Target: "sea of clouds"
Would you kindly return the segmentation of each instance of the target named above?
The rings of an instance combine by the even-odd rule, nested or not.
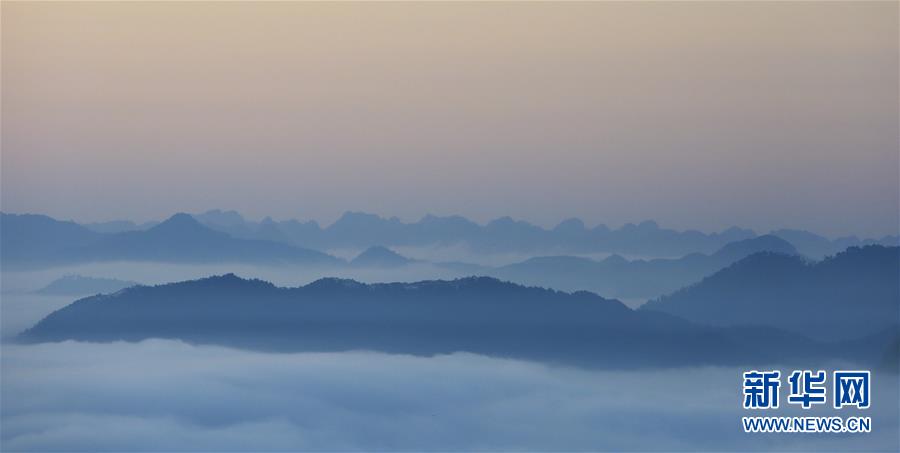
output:
[[[741,368],[717,367],[615,371],[585,370],[461,353],[423,357],[364,352],[326,353],[265,353],[163,340],[103,344],[72,342],[30,345],[14,344],[14,335],[75,298],[32,293],[67,272],[155,283],[210,275],[211,270],[188,266],[114,265],[104,264],[61,270],[1,274],[0,329],[4,341],[0,347],[0,451],[215,451],[314,450],[318,451],[533,450],[703,450],[900,451],[898,376],[876,372],[873,376],[873,408],[861,413],[818,408],[807,411],[784,407],[771,415],[867,415],[873,418],[872,434],[768,435],[742,433],[739,417],[749,415],[741,406]],[[287,285],[302,284],[312,276],[249,266],[241,273]]]
[[[460,353],[431,357],[421,357],[364,352],[283,354],[253,352],[163,340],[149,340],[138,343],[97,344],[73,342],[31,345],[3,344],[0,413],[0,451],[250,450],[636,450],[897,450],[898,432],[896,379],[874,379],[875,406],[864,414],[873,417],[873,433],[848,435],[744,434],[740,427],[741,408],[740,369],[713,367],[635,371],[590,371]],[[798,415],[801,410],[787,409],[771,415]],[[836,416],[832,408],[810,412]]]

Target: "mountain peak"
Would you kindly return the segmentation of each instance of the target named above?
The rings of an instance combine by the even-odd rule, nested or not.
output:
[[[603,262],[607,264],[614,265],[620,265],[627,264],[629,261],[620,255],[618,254],[612,254],[604,259]]]
[[[584,223],[581,219],[577,218],[568,218],[557,225],[554,229],[555,232],[577,233],[587,231]]]
[[[353,289],[351,288],[362,288],[366,286],[365,284],[352,279],[332,277],[325,277],[314,281],[301,288],[307,289],[326,290]]]
[[[727,244],[715,253],[715,256],[732,260],[737,260],[755,253],[762,252],[770,252],[790,255],[794,255],[798,254],[796,248],[789,242],[775,235],[769,234],[765,235],[733,242]]]
[[[344,229],[371,228],[376,227],[388,221],[380,216],[379,215],[356,211],[347,211],[337,220],[327,228],[338,230]]]
[[[125,281],[108,278],[88,277],[75,274],[68,274],[55,280],[43,288],[36,292],[40,294],[60,295],[71,296],[103,293],[107,294],[115,292],[128,287],[138,285],[138,283],[133,281]]]
[[[161,222],[159,226],[168,224],[172,225],[173,224],[177,225],[178,224],[189,225],[187,224],[196,225],[201,225],[192,215],[182,212],[180,212],[173,215],[167,219],[165,221]]]
[[[341,216],[338,221],[344,221],[364,219],[373,220],[382,220],[383,218],[376,214],[368,213],[360,211],[345,211]]]
[[[517,222],[509,216],[503,216],[493,220],[488,223],[488,226],[506,226],[511,225]]]
[[[191,215],[184,213],[177,213],[159,224],[141,233],[144,240],[159,241],[163,244],[182,250],[187,250],[201,243],[205,244],[211,241],[220,241],[230,239],[228,234],[213,229],[201,223]]]
[[[352,260],[351,264],[361,266],[384,267],[392,267],[401,266],[409,263],[413,261],[383,246],[371,246]]]
[[[186,213],[176,213],[164,221],[147,231],[152,232],[173,234],[204,231],[212,231],[199,222],[192,216]]]
[[[714,273],[695,284],[645,304],[644,309],[662,311],[696,322],[722,326],[733,325],[766,325],[824,340],[844,340],[865,335],[889,327],[896,329],[899,308],[897,290],[900,271],[900,249],[880,246],[871,246],[866,248],[849,248],[845,252],[818,262],[811,262],[800,256],[771,252],[758,252]],[[817,322],[800,322],[814,312]]]
[[[216,275],[196,280],[179,283],[169,284],[172,285],[178,285],[183,283],[201,285],[199,286],[218,288],[243,289],[251,290],[258,289],[263,289],[267,290],[276,288],[276,286],[270,282],[254,278],[244,278],[233,273],[228,273],[221,275]]]

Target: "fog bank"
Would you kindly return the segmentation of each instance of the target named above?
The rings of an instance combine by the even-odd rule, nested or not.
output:
[[[675,450],[793,450],[891,450],[897,447],[897,380],[877,375],[873,383],[874,407],[865,413],[873,418],[873,433],[865,435],[750,435],[740,431],[740,369],[707,367],[641,372],[594,372],[458,353],[428,358],[359,352],[349,353],[267,354],[157,340],[135,343],[91,344],[70,342],[27,346],[5,345],[2,352],[2,449],[7,451],[88,450]],[[802,414],[852,415],[823,408]],[[799,415],[800,409],[785,408],[776,415]]]

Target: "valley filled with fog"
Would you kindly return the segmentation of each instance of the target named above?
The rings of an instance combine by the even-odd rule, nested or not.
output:
[[[900,2],[349,1],[48,2],[0,0],[0,150],[0,452],[489,451],[701,451],[900,452],[900,112],[898,108]]]
[[[871,434],[791,435],[748,435],[741,430],[741,368],[723,367],[658,369],[642,371],[593,371],[460,353],[426,357],[365,352],[272,354],[208,346],[195,346],[171,340],[148,340],[137,343],[98,344],[73,342],[3,346],[3,446],[10,451],[180,450],[187,446],[193,451],[272,450],[639,450],[646,451],[701,450],[815,450],[844,451],[889,450],[896,444],[898,419],[895,405],[877,404],[865,414],[874,418]],[[872,392],[879,403],[897,402],[897,380],[877,376]],[[786,408],[779,415],[829,415],[830,408],[812,409]]]
[[[48,284],[65,275],[101,277],[153,285],[233,272],[245,278],[257,278],[283,286],[302,286],[323,277],[340,276],[366,282],[405,281],[453,277],[428,262],[393,268],[333,270],[236,264],[203,265],[138,262],[107,262],[3,272],[0,311],[2,322],[2,445],[9,451],[179,450],[187,446],[193,451],[288,450],[632,450],[655,451],[690,450],[822,450],[839,451],[890,450],[898,440],[898,382],[896,373],[876,373],[872,390],[876,403],[865,415],[874,418],[872,434],[788,435],[748,435],[741,430],[741,374],[747,367],[721,366],[652,367],[647,369],[603,370],[494,357],[463,352],[425,356],[368,351],[273,353],[158,339],[129,342],[98,343],[73,341],[21,345],[10,338],[79,297],[40,293]],[[830,408],[802,409],[787,407],[779,415],[832,415]],[[837,361],[819,364],[828,369],[857,367],[853,362]],[[790,368],[793,363],[767,363],[773,367]]]
[[[275,226],[248,223],[242,240],[182,213],[158,224],[120,232],[98,232],[47,217],[3,214],[4,267],[0,275],[0,331],[2,335],[2,446],[9,450],[356,450],[812,450],[854,451],[892,449],[900,437],[895,343],[898,305],[896,238],[857,241],[833,256],[813,259],[801,253],[847,245],[820,238],[800,248],[778,236],[735,229],[717,236],[675,232],[644,223],[637,229],[672,250],[671,237],[698,237],[697,249],[683,255],[628,253],[621,249],[647,251],[626,227],[604,252],[592,246],[552,245],[531,249],[527,237],[558,242],[560,232],[526,227],[527,236],[500,248],[477,247],[478,239],[405,245],[401,235],[385,235],[360,244],[314,250],[298,248],[294,242],[256,237]],[[741,431],[741,373],[752,367],[788,369],[807,365],[825,369],[875,369],[872,434],[750,435]],[[830,408],[798,409],[786,406],[778,415],[834,415]],[[866,310],[853,309],[845,301],[865,293]],[[497,237],[513,236],[523,223],[500,222],[510,229]],[[814,306],[820,315],[807,323],[801,317]],[[784,234],[801,243],[811,235]]]

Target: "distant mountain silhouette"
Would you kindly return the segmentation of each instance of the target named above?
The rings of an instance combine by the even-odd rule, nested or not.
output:
[[[291,246],[271,241],[238,239],[206,227],[187,214],[179,213],[147,231],[128,232],[107,236],[95,243],[78,250],[77,256],[92,260],[145,260],[171,262],[256,262],[266,264],[279,264],[341,265],[342,261],[321,252]]]
[[[84,246],[98,240],[102,235],[70,221],[59,221],[46,216],[25,214],[21,215],[1,213],[0,218],[0,262],[5,267],[14,267],[38,265],[44,263],[54,263],[59,262],[58,251]]]
[[[365,267],[380,267],[385,268],[403,266],[415,262],[385,247],[379,246],[373,246],[361,253],[351,261],[351,265]]]
[[[799,253],[792,243],[774,235],[765,235],[757,237],[729,243],[710,256],[721,263],[732,263],[752,254],[762,252],[768,252],[779,253],[789,255],[796,255]]]
[[[850,236],[831,240],[813,233],[800,230],[782,229],[771,232],[771,234],[785,239],[793,244],[801,254],[811,258],[820,259],[840,252],[850,247],[858,246],[871,245],[896,246],[900,245],[900,241],[897,236],[888,236],[878,239],[866,239],[862,240],[854,236]]]
[[[289,239],[290,243],[299,246],[320,249],[327,243],[323,239],[323,231],[317,222],[313,221],[302,222],[292,219],[285,221],[277,222],[278,227]]]
[[[239,238],[276,240],[291,244],[319,249],[368,247],[381,244],[387,246],[414,246],[468,244],[475,252],[534,252],[544,250],[564,250],[576,252],[613,252],[657,256],[677,256],[694,252],[711,252],[730,242],[756,236],[751,230],[731,228],[721,233],[706,234],[696,231],[679,232],[660,228],[655,222],[647,221],[637,225],[629,224],[618,230],[611,230],[603,224],[588,230],[580,219],[569,219],[550,230],[508,217],[501,217],[482,226],[460,216],[441,216],[427,215],[415,223],[405,223],[396,217],[386,218],[364,212],[346,212],[337,221],[323,229],[315,221],[301,222],[294,220],[273,222],[281,234],[277,238],[267,234],[261,222],[249,222],[234,211],[213,210],[195,216],[203,225]]]
[[[256,240],[257,239],[290,244],[292,242],[290,238],[271,217],[266,217],[260,223],[255,235]]]
[[[68,275],[55,280],[37,292],[41,294],[52,295],[81,296],[102,293],[106,294],[115,292],[128,287],[138,285],[136,282],[105,278],[89,277],[78,275]]]
[[[114,294],[83,298],[49,315],[17,338],[23,342],[75,340],[92,341],[134,341],[157,337],[254,349],[285,351],[327,351],[366,350],[427,355],[460,351],[595,367],[614,368],[747,363],[791,359],[791,364],[840,357],[843,349],[770,328],[720,328],[697,325],[663,313],[630,310],[621,303],[586,292],[567,293],[512,284],[484,277],[410,283],[364,284],[351,280],[323,279],[299,288],[280,288],[261,280],[246,280],[230,275],[151,287],[138,285]]]
[[[266,264],[292,264],[326,266],[344,265],[344,261],[320,252],[271,241],[239,239],[206,227],[187,214],[179,213],[149,229],[110,234],[96,233],[71,222],[60,222],[44,216],[19,216],[4,214],[2,227],[3,247],[1,256],[5,266],[40,266],[111,260],[199,263],[243,262]]]
[[[316,222],[310,222],[302,223],[295,220],[277,222],[268,216],[259,222],[248,221],[236,211],[231,210],[225,211],[216,209],[192,215],[198,222],[214,230],[225,233],[236,238],[264,240],[305,247],[318,248],[323,246],[322,235],[322,230]]]
[[[884,329],[896,329],[900,319],[900,247],[866,246],[861,248],[854,247],[820,262],[811,263],[800,257],[771,253],[754,254],[706,278],[694,285],[646,304],[642,309],[665,312],[698,322],[716,325],[762,325],[775,327],[822,339],[847,339]]]
[[[356,247],[365,247],[381,244],[388,246],[416,246],[464,243],[477,252],[502,252],[537,253],[550,250],[576,253],[604,252],[651,256],[681,256],[692,253],[710,254],[729,243],[758,236],[752,230],[733,227],[718,233],[708,234],[693,230],[679,231],[662,228],[654,221],[645,221],[638,224],[627,224],[615,231],[602,224],[589,229],[580,218],[568,218],[550,230],[508,217],[498,218],[482,226],[460,216],[443,217],[427,215],[417,222],[406,224],[395,217],[389,218],[362,212],[347,212],[329,227],[322,228],[315,222],[302,223],[295,220],[276,222],[291,243],[319,249]],[[899,245],[897,236],[888,236],[878,239],[862,239],[852,236],[831,240],[807,231],[782,229],[769,233],[795,245],[799,253],[817,259],[842,251],[848,247],[872,244],[891,246]],[[200,218],[201,222],[238,237],[262,239],[258,234],[260,223],[242,221],[241,232],[235,227],[221,228]]]
[[[347,212],[332,224],[324,228],[314,221],[301,222],[296,220],[275,221],[268,217],[259,222],[247,220],[236,211],[215,209],[193,215],[201,224],[236,238],[266,240],[321,250],[340,248],[364,248],[381,244],[385,246],[422,246],[466,244],[475,252],[492,253],[561,253],[565,254],[614,253],[651,257],[678,257],[693,253],[711,254],[726,244],[758,236],[752,230],[733,227],[718,233],[704,233],[692,230],[680,231],[662,228],[654,221],[629,224],[614,230],[602,224],[589,228],[578,218],[568,218],[550,230],[508,217],[501,217],[482,226],[460,216],[425,216],[415,223],[406,223],[395,217],[389,218],[362,212]],[[898,236],[887,236],[877,239],[860,239],[854,236],[830,239],[803,230],[781,229],[768,233],[792,243],[800,254],[816,259],[837,253],[851,246],[874,245],[897,246],[900,242]],[[138,225],[126,220],[84,225],[94,231],[104,233],[144,230],[154,226],[153,222]]]
[[[409,225],[406,229],[411,238],[412,245],[448,245],[466,241],[481,234],[481,226],[461,216],[436,216],[428,214],[417,222]]]
[[[384,219],[376,215],[359,212],[346,212],[337,221],[328,227],[326,233],[331,242],[343,246],[368,246],[383,243],[394,245],[404,241],[403,232],[405,225],[397,218]]]
[[[233,210],[224,211],[219,209],[206,211],[205,213],[192,215],[197,221],[207,225],[216,225],[226,227],[244,226],[248,223],[239,213]]]
[[[186,250],[181,255],[164,247],[159,254],[170,260],[204,262],[219,256],[233,261],[236,249],[247,250],[255,243],[261,250],[248,251],[243,261],[280,263],[307,261],[296,256],[296,247],[323,250],[337,248],[462,245],[477,253],[569,254],[618,253],[648,256],[683,256],[696,253],[713,254],[728,244],[758,237],[750,230],[731,228],[719,233],[706,234],[696,231],[678,231],[661,228],[654,222],[647,221],[613,230],[601,225],[588,229],[580,219],[568,219],[549,230],[507,217],[501,218],[482,226],[459,216],[440,217],[429,215],[414,223],[405,223],[396,218],[385,219],[376,215],[356,212],[347,213],[325,229],[314,222],[278,221],[266,217],[260,222],[248,221],[235,211],[212,210],[196,215],[197,222],[212,232],[224,233],[232,239],[263,242],[243,243],[233,242],[220,252],[206,251],[195,257],[190,257]],[[5,267],[36,267],[85,261],[89,259],[110,259],[109,255],[124,254],[123,259],[163,259],[150,250],[132,253],[125,250],[97,249],[95,242],[114,244],[128,243],[136,238],[163,240],[159,234],[149,234],[160,225],[150,222],[139,225],[126,221],[103,222],[86,228],[70,222],[60,222],[45,216],[3,214],[0,230],[3,239],[2,262]],[[840,251],[843,244],[856,245],[873,243],[897,245],[897,237],[891,236],[876,240],[851,237],[830,241],[810,233],[782,230],[786,234],[802,242],[806,248],[798,247],[799,253],[812,257],[822,253]],[[564,288],[588,288],[623,297],[644,297],[639,294],[660,294],[660,289],[670,289],[672,283],[654,277],[641,284],[649,290],[619,292],[601,284],[586,286],[577,279]],[[635,284],[623,281],[622,288],[632,288]],[[613,257],[607,266],[623,260]],[[585,260],[581,267],[597,266]],[[90,257],[78,255],[86,251],[94,254]],[[128,249],[140,249],[137,244],[131,243]],[[509,277],[519,279],[515,272],[510,271]],[[468,266],[477,271],[479,266]]]
[[[257,231],[259,226],[247,221],[237,212],[232,210],[226,211],[217,209],[198,214],[192,215],[197,221],[211,229],[225,233],[235,238],[248,239],[262,239],[257,237]]]
[[[601,261],[581,257],[563,256],[539,257],[494,269],[481,269],[482,273],[515,282],[550,287],[563,290],[587,290],[614,297],[631,298],[644,298],[655,297],[672,292],[753,253],[767,251],[794,254],[798,253],[791,244],[775,236],[768,235],[729,243],[712,255],[691,254],[679,259],[627,260],[615,254]]]
[[[91,230],[100,233],[116,233],[139,230],[145,230],[154,226],[159,222],[148,222],[140,224],[127,220],[116,220],[113,221],[89,223],[82,225]]]

